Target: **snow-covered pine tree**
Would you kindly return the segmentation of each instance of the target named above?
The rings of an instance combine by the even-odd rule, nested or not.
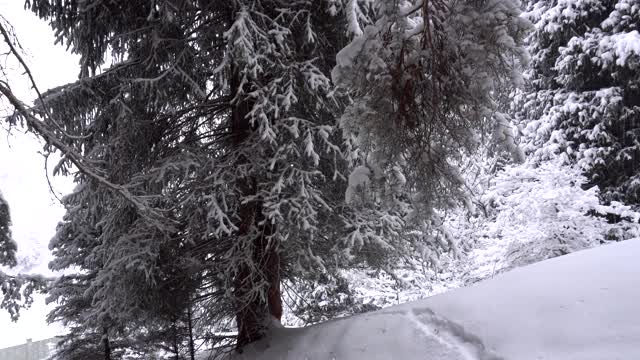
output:
[[[386,268],[402,255],[420,248],[441,251],[455,247],[448,238],[429,235],[441,221],[436,211],[466,199],[457,164],[461,153],[475,149],[483,132],[497,128],[493,90],[500,81],[519,81],[514,59],[525,59],[520,43],[528,22],[520,18],[516,0],[460,1],[331,0],[310,2],[260,1],[115,0],[96,6],[83,2],[27,1],[28,8],[49,21],[59,38],[81,56],[81,80],[46,93],[32,110],[13,100],[19,116],[66,156],[57,169],[65,173],[75,164],[78,189],[66,201],[68,216],[52,245],[57,269],[83,264],[93,276],[84,294],[90,297],[88,324],[108,325],[107,332],[131,326],[138,315],[156,318],[144,308],[161,295],[162,283],[175,281],[174,265],[195,280],[195,287],[173,289],[174,293],[193,290],[208,308],[204,313],[212,324],[236,317],[239,347],[261,337],[272,318],[281,316],[280,279],[304,279],[307,274],[358,264]],[[70,249],[89,234],[84,259]],[[111,54],[113,66],[101,71],[107,55]],[[72,237],[61,236],[66,228],[72,229]],[[341,88],[335,92],[329,74]]]
[[[371,1],[371,11],[353,14],[349,19],[364,18],[364,27],[352,22],[350,27],[358,36],[337,55],[338,66],[332,72],[333,79],[353,100],[340,119],[349,157],[355,168],[349,178],[346,200],[359,209],[350,241],[358,244],[379,242],[392,249],[405,246],[410,235],[402,230],[407,221],[421,231],[410,233],[416,235],[427,234],[428,244],[424,252],[438,246],[452,248],[451,238],[436,235],[443,222],[441,211],[461,204],[472,205],[461,172],[461,164],[477,150],[484,135],[507,131],[508,123],[499,111],[498,100],[501,88],[520,84],[519,66],[528,60],[520,44],[530,23],[520,17],[519,3],[511,1],[472,1],[452,2],[433,0],[429,1]]]
[[[640,228],[637,224],[640,214],[619,203],[606,206],[599,203],[598,187],[582,188],[587,179],[576,165],[570,166],[563,163],[561,158],[534,166],[529,164],[509,165],[490,179],[488,187],[480,199],[484,206],[486,219],[480,219],[480,225],[472,235],[475,243],[468,260],[466,282],[475,282],[512,268],[526,265],[598,245],[607,241],[619,241],[638,236]],[[627,218],[632,221],[610,224],[605,219],[593,215],[615,214],[621,218]]]
[[[0,303],[0,309],[7,310],[12,320],[16,322],[19,317],[21,309],[29,308],[33,302],[33,294],[36,292],[44,292],[47,286],[47,279],[37,275],[17,274],[8,274],[2,271],[2,267],[12,268],[18,264],[16,259],[17,243],[13,240],[10,227],[11,225],[11,218],[9,205],[0,191],[0,289],[2,296]]]
[[[17,265],[15,254],[17,250],[17,245],[11,235],[11,219],[9,205],[0,192],[0,265],[7,266],[13,266]]]
[[[316,38],[312,23],[333,31],[315,8],[323,5],[303,4],[277,10],[275,5],[259,11],[231,2],[217,6],[184,4],[179,15],[174,8],[152,9],[148,21],[155,25],[122,39],[133,36],[127,55],[133,54],[148,62],[118,65],[102,74],[45,94],[44,103],[56,117],[68,119],[60,133],[82,134],[86,130],[92,134],[72,144],[85,157],[100,162],[89,164],[100,176],[80,175],[79,181],[85,185],[95,183],[128,184],[123,197],[113,196],[114,186],[88,190],[83,185],[74,196],[86,196],[83,201],[70,203],[70,210],[86,209],[87,214],[75,220],[81,226],[96,226],[101,241],[95,243],[91,258],[109,258],[94,280],[96,312],[128,321],[132,310],[141,308],[141,296],[152,298],[162,268],[158,260],[166,243],[183,250],[188,245],[197,249],[202,286],[209,289],[204,297],[213,307],[208,313],[213,321],[227,318],[237,311],[242,342],[251,340],[263,326],[265,292],[277,305],[280,263],[274,255],[268,264],[273,268],[266,274],[260,248],[268,244],[263,238],[266,214],[255,213],[264,204],[272,208],[269,221],[284,224],[278,235],[290,239],[291,260],[309,269],[320,260],[311,253],[316,244],[303,241],[316,229],[310,221],[319,213],[326,219],[335,218],[328,204],[310,184],[333,174],[331,165],[323,164],[325,174],[318,170],[314,146],[326,146],[336,158],[338,147],[329,143],[332,118],[322,98],[314,100],[315,92],[325,95],[329,82],[312,61],[328,58],[314,43],[317,39],[325,48],[335,46],[332,42]],[[176,26],[183,32],[198,31],[198,41],[193,42],[185,35],[168,34],[183,39],[173,48],[157,48],[158,31],[174,31]],[[245,61],[264,57],[273,69],[259,69],[260,79]],[[131,126],[154,124],[159,138],[134,131]],[[254,116],[246,113],[253,96],[259,98],[252,110],[263,112]],[[308,34],[304,41],[291,37],[296,27]],[[134,78],[129,90],[113,87],[119,81],[128,83]],[[294,146],[282,146],[267,136],[278,136],[280,142],[292,141]],[[134,210],[162,210],[139,216]],[[300,60],[287,54],[293,49],[303,56]],[[91,116],[90,129],[83,128],[86,115]],[[289,42],[279,45],[276,30]],[[146,288],[130,277],[143,276]],[[144,195],[131,200],[130,189]],[[230,48],[239,47],[238,54],[224,48],[228,40]],[[158,201],[150,206],[139,200],[152,201],[155,193]],[[147,6],[135,4],[136,11],[149,10]],[[146,123],[140,119],[149,114],[155,116]],[[62,241],[56,241],[52,246],[66,248]],[[269,78],[271,74],[283,74],[284,78]],[[166,54],[183,54],[178,60]],[[65,138],[78,140],[83,136],[72,135]],[[278,129],[271,129],[270,116]],[[92,18],[101,14],[81,13]],[[132,303],[122,303],[122,298],[131,299]],[[286,112],[294,104],[297,111]],[[331,63],[323,65],[328,73]]]
[[[619,201],[636,206],[640,203],[640,75],[640,64],[640,2],[632,0],[598,1],[584,0],[545,0],[529,1],[526,15],[536,26],[528,41],[533,63],[527,74],[528,85],[524,91],[516,95],[515,108],[518,119],[525,125],[525,150],[538,161],[555,157],[559,154],[569,162],[576,163],[588,174],[588,186],[599,185],[604,202]]]

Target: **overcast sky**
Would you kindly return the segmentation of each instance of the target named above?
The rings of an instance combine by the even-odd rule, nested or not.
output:
[[[51,257],[47,245],[55,230],[56,225],[64,213],[63,209],[49,190],[45,175],[43,156],[39,154],[42,146],[34,135],[24,133],[24,129],[13,128],[8,132],[8,125],[0,118],[0,189],[9,204],[13,223],[12,230],[13,236],[18,244],[18,257],[22,264],[22,271],[51,275],[46,266]],[[41,91],[73,81],[78,73],[78,58],[66,52],[64,46],[53,46],[54,40],[53,33],[47,24],[23,9],[24,0],[0,0],[0,14],[13,24],[26,54],[25,59],[35,76],[36,81]],[[60,333],[60,327],[46,325],[45,318],[47,311],[43,299],[39,298],[30,310],[23,312],[21,319],[16,323],[11,322],[5,310],[0,310],[0,348],[21,344],[29,338],[36,340],[47,338]],[[27,78],[18,70],[16,65],[1,56],[0,61],[2,66],[9,66],[12,70],[9,75],[10,84],[14,92],[24,101],[32,101],[36,94],[30,89]],[[52,184],[56,193],[68,193],[72,187],[70,180],[62,178],[53,178]],[[6,101],[0,101],[0,116],[6,115],[9,110]],[[0,47],[1,52],[5,53],[5,47]]]

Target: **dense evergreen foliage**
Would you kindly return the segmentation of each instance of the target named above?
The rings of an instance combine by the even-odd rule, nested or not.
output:
[[[405,253],[452,250],[453,242],[437,234],[441,221],[438,212],[468,198],[459,173],[461,149],[468,153],[476,148],[483,131],[494,129],[492,89],[518,77],[512,57],[523,58],[520,43],[527,23],[519,17],[517,3],[506,0],[457,2],[333,1],[303,2],[257,1],[110,1],[97,6],[84,2],[27,1],[28,9],[50,22],[60,40],[81,56],[80,81],[40,94],[34,108],[28,108],[3,91],[17,110],[16,114],[65,156],[55,171],[66,175],[75,170],[77,189],[63,200],[68,212],[51,244],[54,270],[75,269],[77,274],[65,275],[53,284],[50,297],[59,304],[50,319],[64,321],[80,334],[102,333],[105,353],[113,352],[111,340],[120,338],[137,329],[178,321],[196,302],[209,326],[219,326],[235,316],[239,347],[260,337],[270,320],[281,316],[280,280],[306,280],[321,272],[330,277],[334,269],[362,264],[390,270]]]
[[[525,150],[540,161],[560,155],[577,164],[588,174],[589,186],[599,185],[604,202],[618,201],[638,206],[640,199],[640,74],[638,70],[640,65],[640,4],[633,0],[600,1],[582,0],[545,0],[529,2],[526,15],[536,26],[528,41],[533,63],[527,73],[529,84],[524,92],[518,95],[514,106],[518,118],[525,127],[526,142]]]
[[[12,239],[10,226],[11,224],[11,220],[9,208],[10,207],[0,191],[0,264],[7,266],[15,266],[16,264],[15,253],[17,249],[17,245],[13,239]]]
[[[470,283],[503,270],[593,246],[602,242],[637,236],[638,214],[631,210],[639,200],[640,56],[640,4],[635,0],[529,0],[523,17],[518,0],[325,0],[319,1],[243,0],[145,0],[79,1],[27,0],[26,8],[50,23],[58,39],[81,57],[79,81],[40,93],[32,106],[20,101],[2,81],[0,91],[15,109],[11,124],[23,122],[46,141],[46,151],[63,155],[54,172],[73,177],[77,188],[62,199],[67,212],[50,244],[52,270],[65,273],[48,286],[49,300],[57,303],[48,320],[61,322],[70,329],[55,355],[58,359],[193,357],[196,345],[241,347],[260,338],[283,314],[282,292],[293,288],[297,295],[289,304],[298,318],[314,322],[399,301],[399,290],[415,287],[424,295],[424,282],[456,277]],[[14,282],[2,305],[17,316],[16,294],[25,289],[43,289],[45,281],[0,273],[2,284]],[[0,200],[0,265],[15,265],[15,244],[10,240],[8,213]],[[367,277],[389,280],[396,295],[369,302],[356,283]],[[623,222],[615,226],[594,215],[607,214]],[[20,60],[20,47],[9,45],[11,53]],[[11,33],[4,31],[6,45],[14,44]],[[531,59],[523,46],[526,37]]]

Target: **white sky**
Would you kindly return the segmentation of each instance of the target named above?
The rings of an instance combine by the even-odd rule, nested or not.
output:
[[[56,225],[64,213],[63,209],[49,190],[45,175],[44,164],[44,157],[38,153],[43,148],[34,135],[24,133],[24,129],[13,128],[9,134],[4,119],[0,119],[0,189],[9,204],[13,223],[12,230],[14,239],[18,244],[18,258],[24,265],[18,270],[51,275],[46,265],[51,257],[47,247],[50,239],[54,234]],[[53,33],[47,24],[22,8],[25,0],[0,0],[0,12],[15,28],[20,41],[26,53],[25,59],[34,75],[37,83],[41,91],[73,81],[78,73],[78,58],[66,52],[64,46],[53,46],[54,40]],[[40,296],[31,309],[23,312],[20,320],[13,324],[5,310],[0,310],[0,348],[21,344],[28,338],[38,340],[53,336],[60,332],[60,326],[47,326],[45,319],[48,308]],[[9,75],[9,80],[13,90],[23,101],[32,101],[36,95],[29,87],[27,77],[11,62],[7,64],[6,57],[0,57],[1,66],[8,66],[13,70]],[[68,193],[72,187],[69,179],[52,177],[52,185],[57,193]],[[8,109],[5,101],[0,101],[0,117],[7,114]],[[54,160],[50,160],[50,168],[55,164]],[[0,46],[1,53],[6,49]]]

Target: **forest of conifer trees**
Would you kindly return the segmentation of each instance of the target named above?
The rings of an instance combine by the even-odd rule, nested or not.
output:
[[[20,68],[35,97],[18,98],[5,74],[0,80],[1,105],[10,108],[7,126],[27,129],[43,139],[43,152],[61,155],[52,174],[72,178],[76,188],[61,199],[66,212],[49,244],[57,278],[12,273],[19,244],[11,238],[10,206],[0,195],[0,304],[16,319],[38,291],[56,306],[47,321],[62,323],[68,331],[52,358],[57,359],[194,359],[202,349],[239,350],[264,336],[275,323],[303,325],[378,308],[431,295],[438,290],[474,283],[503,271],[602,244],[640,236],[640,0],[328,0],[308,1],[254,0],[64,0],[26,0],[25,9],[49,24],[58,41],[80,57],[77,81],[50,89],[39,89],[9,18],[0,17],[4,56]]]

